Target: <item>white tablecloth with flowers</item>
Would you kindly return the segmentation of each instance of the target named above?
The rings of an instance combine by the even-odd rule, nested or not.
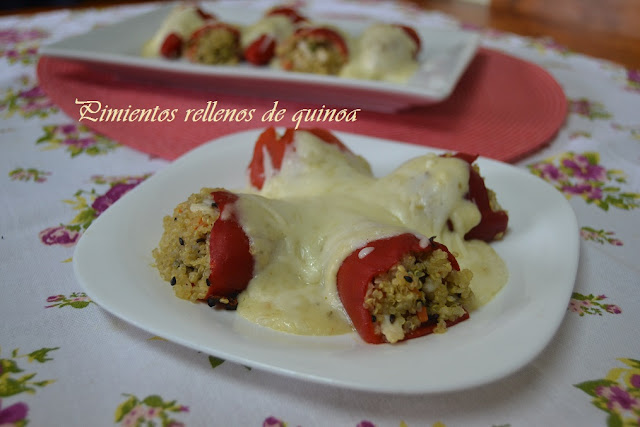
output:
[[[422,12],[404,3],[353,2],[300,2],[334,13],[365,13],[385,19],[443,28],[464,28],[482,32],[484,45],[541,65],[560,82],[569,101],[570,113],[566,124],[548,147],[521,161],[518,166],[545,180],[566,196],[578,217],[581,241],[580,265],[575,288],[562,325],[550,345],[528,366],[498,382],[462,392],[421,396],[393,396],[351,391],[299,381],[224,361],[151,335],[109,314],[88,298],[74,277],[71,262],[75,243],[95,218],[137,184],[167,165],[166,161],[137,152],[93,132],[60,112],[39,87],[35,72],[41,45],[149,10],[155,5],[144,5],[0,17],[0,248],[0,426],[97,426],[110,425],[179,426],[459,426],[588,425],[633,426],[640,422],[640,72],[577,54],[546,39],[525,38],[488,29],[472,28],[442,14]],[[259,1],[255,6],[262,8],[275,3]]]

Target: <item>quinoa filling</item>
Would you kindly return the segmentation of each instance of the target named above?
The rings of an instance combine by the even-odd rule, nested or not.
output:
[[[464,306],[471,302],[472,292],[469,286],[472,276],[471,270],[465,269],[460,271],[454,270],[445,251],[438,249],[427,254],[409,254],[404,256],[402,260],[388,271],[376,276],[369,285],[365,296],[364,305],[371,315],[376,334],[382,334],[388,342],[393,343],[401,340],[408,334],[425,325],[435,325],[434,333],[445,333],[447,326],[447,322],[456,320],[466,313]]]
[[[195,62],[214,65],[219,64],[234,64],[240,61],[240,47],[238,39],[230,30],[223,28],[215,28],[205,32],[201,36],[189,41],[187,49],[189,58]]]
[[[312,73],[317,74],[334,75],[338,74],[346,61],[344,56],[337,46],[325,40],[311,37],[302,39],[292,39],[287,43],[283,47],[280,51],[282,62],[286,68],[292,71]]]
[[[219,211],[211,197],[212,189],[206,188],[197,193],[192,195],[185,201],[176,206],[172,216],[165,216],[163,220],[164,232],[157,248],[152,251],[160,276],[172,286],[177,297],[195,302],[204,299],[208,291],[210,270],[209,259],[209,237],[214,221],[219,217]]]

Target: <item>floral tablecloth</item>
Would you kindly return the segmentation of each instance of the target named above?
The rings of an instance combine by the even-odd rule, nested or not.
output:
[[[291,379],[230,363],[154,336],[112,316],[90,300],[74,277],[71,260],[76,242],[93,221],[128,191],[168,164],[95,133],[59,111],[38,85],[35,68],[42,45],[150,10],[154,4],[0,17],[0,194],[3,206],[0,222],[0,426],[100,426],[104,425],[223,426],[451,426],[594,425],[640,425],[640,139],[640,71],[576,54],[550,40],[527,38],[466,25],[440,13],[426,13],[404,3],[359,2],[300,2],[336,14],[365,14],[419,25],[480,31],[484,45],[541,65],[561,83],[571,106],[567,122],[547,148],[519,162],[518,166],[550,183],[570,201],[580,224],[581,251],[578,278],[563,323],[549,346],[531,363],[505,379],[467,391],[434,395],[398,396],[350,391]],[[273,2],[259,1],[255,7],[264,8]]]

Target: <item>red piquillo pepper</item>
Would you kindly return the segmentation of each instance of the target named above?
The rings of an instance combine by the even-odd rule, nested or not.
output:
[[[288,18],[292,23],[296,24],[302,22],[307,21],[307,18],[302,15],[294,8],[290,7],[283,6],[281,7],[276,7],[270,10],[266,15],[267,16],[282,15]]]
[[[407,35],[415,42],[416,46],[413,56],[415,58],[418,54],[421,48],[421,40],[416,30],[413,28],[409,26],[405,25],[398,25],[400,24],[396,25],[403,30],[404,30]]]
[[[269,63],[275,55],[276,41],[273,37],[267,34],[263,34],[246,47],[243,54],[246,61],[247,61],[254,65],[260,66]]]
[[[238,200],[238,196],[227,191],[221,190],[210,193],[220,213],[213,225],[210,235],[210,265],[209,288],[205,298],[208,302],[212,298],[229,297],[233,298],[247,287],[253,276],[254,268],[254,258],[250,251],[250,241],[241,226],[235,212],[234,203]]]
[[[370,242],[364,246],[352,252],[342,263],[337,274],[337,290],[342,303],[356,330],[363,340],[369,343],[375,344],[386,343],[385,337],[380,333],[376,333],[376,328],[370,312],[364,305],[365,296],[369,285],[375,276],[387,272],[407,254],[427,254],[437,249],[447,252],[449,261],[455,270],[461,270],[455,258],[445,246],[430,239],[425,247],[424,240],[410,233],[403,234]],[[424,322],[414,331],[405,335],[403,341],[432,333],[436,326],[436,322]],[[453,321],[447,322],[447,326],[451,326],[469,318],[468,313]],[[364,257],[360,254],[366,247],[368,252]]]
[[[257,189],[262,189],[266,178],[265,173],[266,169],[269,168],[276,171],[280,170],[287,148],[293,144],[295,132],[299,132],[304,131],[309,132],[328,144],[337,146],[342,151],[348,153],[352,153],[339,139],[328,130],[316,128],[304,129],[300,129],[288,128],[282,136],[278,137],[275,128],[271,127],[265,130],[258,138],[254,147],[253,156],[248,168],[250,184]],[[265,162],[270,158],[270,164],[266,166]],[[264,154],[268,154],[268,159]]]
[[[477,239],[490,242],[501,237],[506,230],[508,225],[508,213],[504,210],[493,210],[490,202],[489,193],[484,183],[484,179],[472,165],[472,164],[479,156],[465,153],[458,153],[451,155],[445,155],[466,161],[469,165],[469,189],[466,198],[476,204],[481,214],[481,222],[464,235],[465,240]]]

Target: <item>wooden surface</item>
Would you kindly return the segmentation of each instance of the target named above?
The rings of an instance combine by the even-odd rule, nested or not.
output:
[[[447,0],[410,0],[425,9],[442,11],[468,23],[527,36],[542,37],[550,37],[558,43],[573,51],[611,60],[631,68],[640,69],[640,0],[492,0],[491,5],[486,7],[461,1]]]
[[[467,23],[528,36],[549,37],[573,51],[611,60],[631,68],[640,69],[640,0],[492,0],[490,7],[458,0],[407,0],[427,10],[435,10],[447,13]],[[73,7],[101,6],[139,2],[135,0],[67,0],[74,3]],[[0,11],[0,14],[31,13],[48,9],[40,7],[18,10]]]

